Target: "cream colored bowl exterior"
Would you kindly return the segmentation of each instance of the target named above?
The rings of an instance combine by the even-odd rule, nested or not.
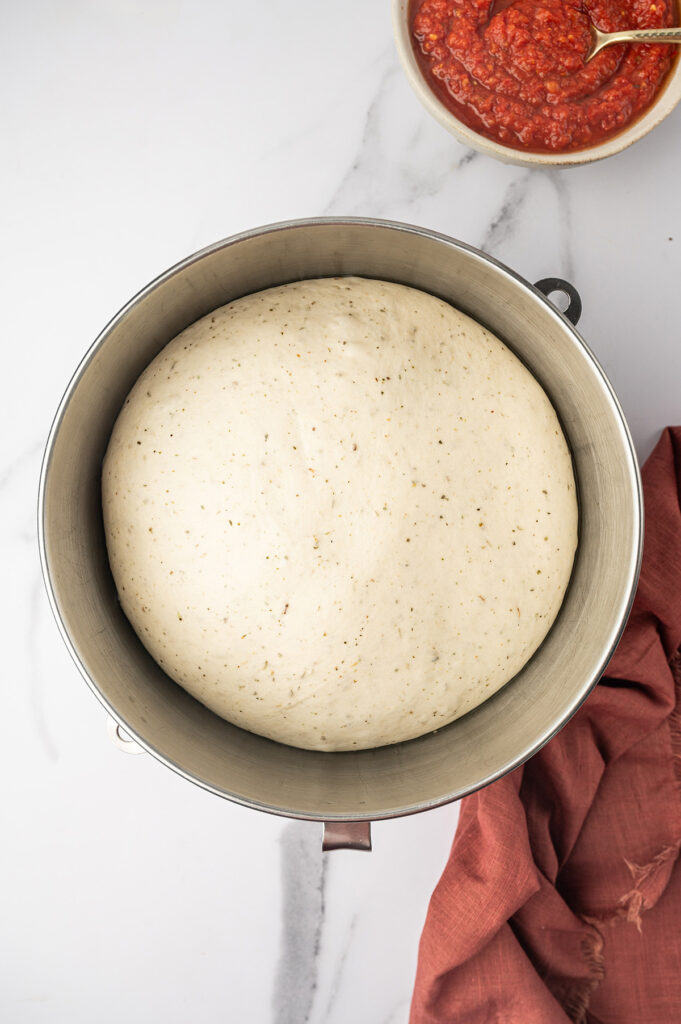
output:
[[[180,774],[215,793],[252,807],[295,817],[332,821],[361,821],[410,813],[445,803],[481,787],[524,761],[562,726],[597,682],[618,640],[632,601],[640,562],[642,517],[638,469],[622,412],[600,368],[573,327],[538,290],[483,253],[434,232],[384,221],[325,219],[293,222],[254,230],[209,247],[161,275],[118,313],[89,350],[66,391],[48,440],[40,486],[39,531],[44,574],[53,609],[66,642],[87,683],[112,715],[142,746]],[[137,376],[166,343],[192,322],[237,296],[295,280],[339,274],[389,279],[434,293],[472,315],[505,340],[537,376],[557,409],[571,449],[580,498],[580,540],[571,582],[559,617],[539,650],[517,677],[480,707],[436,733],[390,747],[347,753],[322,753],[288,747],[244,731],[214,715],[170,680],[144,649],[120,609],[107,560],[102,521],[100,485],[101,462],[117,412]]]
[[[625,130],[603,142],[578,152],[553,154],[522,152],[487,139],[464,124],[442,104],[425,80],[413,51],[408,18],[409,0],[392,0],[393,26],[397,50],[408,81],[422,104],[440,124],[467,146],[507,163],[526,166],[568,167],[590,163],[615,155],[641,139],[671,113],[681,98],[681,60],[677,60],[665,85],[648,111]]]

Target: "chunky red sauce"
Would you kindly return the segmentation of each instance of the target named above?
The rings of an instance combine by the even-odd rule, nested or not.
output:
[[[530,151],[564,152],[584,148],[619,132],[645,111],[660,89],[673,63],[675,47],[667,45],[611,45],[587,63],[585,59],[591,43],[590,22],[604,32],[673,25],[673,0],[492,0],[412,0],[411,18],[415,48],[426,78],[442,102],[466,125],[485,136],[507,146]]]

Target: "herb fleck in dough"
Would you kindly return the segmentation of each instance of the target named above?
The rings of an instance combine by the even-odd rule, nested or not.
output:
[[[146,648],[172,678],[217,714],[253,732],[296,746],[330,751],[367,748],[406,740],[445,725],[481,703],[520,670],[542,641],[562,604],[577,542],[577,507],[570,455],[554,411],[539,384],[505,345],[474,321],[429,294],[383,281],[342,278],[297,282],[232,301],[188,328],[163,349],[132,388],[115,425],[103,466],[103,508],[109,558],[123,609]]]

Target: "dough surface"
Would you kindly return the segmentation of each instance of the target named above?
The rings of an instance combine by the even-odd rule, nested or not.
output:
[[[443,726],[487,699],[521,669],[540,644],[558,612],[568,583],[577,541],[577,507],[571,458],[556,415],[542,388],[510,350],[473,320],[424,292],[377,280],[338,278],[293,283],[235,300],[192,325],[165,347],[135,383],[115,424],[103,465],[103,511],[109,559],[124,611],[144,645],[170,677],[219,715],[246,729],[294,746],[325,750],[363,749],[406,740]]]

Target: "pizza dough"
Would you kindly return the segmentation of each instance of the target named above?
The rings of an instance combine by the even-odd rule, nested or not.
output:
[[[110,563],[122,606],[140,639],[168,675],[213,711],[239,726],[286,744],[328,751],[361,749],[404,741],[443,726],[483,702],[519,671],[544,639],[560,607],[569,580],[577,539],[577,506],[570,454],[552,406],[536,380],[502,343],[473,320],[426,293],[382,281],[338,277],[290,284],[235,300],[189,327],[162,350],[134,385],[115,424],[103,467],[103,511]]]

